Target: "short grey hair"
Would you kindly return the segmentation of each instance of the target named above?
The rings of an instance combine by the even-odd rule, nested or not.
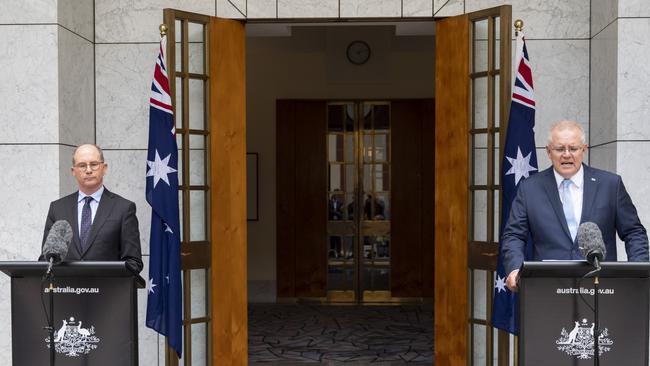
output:
[[[552,137],[553,131],[558,130],[562,130],[574,128],[579,130],[580,134],[580,138],[582,145],[586,145],[586,136],[583,128],[578,122],[569,120],[563,120],[553,124],[550,129],[548,133],[547,141],[547,145],[551,145],[552,141]]]
[[[94,144],[83,144],[78,147],[77,147],[73,153],[72,158],[72,163],[73,167],[75,165],[75,161],[74,156],[75,158],[76,153],[81,146],[90,145],[88,146],[93,146],[98,152],[99,153],[101,162],[102,162],[106,161],[104,159],[103,151],[98,145]]]

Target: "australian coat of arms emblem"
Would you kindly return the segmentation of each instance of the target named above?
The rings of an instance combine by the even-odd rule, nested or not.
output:
[[[562,329],[560,338],[556,340],[558,350],[564,352],[570,356],[574,356],[578,359],[591,359],[594,355],[594,323],[589,323],[586,318],[579,321],[574,321],[574,327],[569,331],[565,328]],[[613,340],[609,338],[609,330],[606,328],[600,330],[600,335],[598,336],[599,356],[604,353],[610,351],[613,344]]]
[[[100,340],[96,335],[94,325],[87,328],[82,327],[83,323],[82,321],[77,322],[73,316],[68,319],[63,319],[61,327],[55,331],[54,338],[55,348],[56,352],[71,357],[77,357],[81,355],[87,354],[98,347]],[[49,336],[45,338],[45,342],[48,348],[50,347],[50,340]]]

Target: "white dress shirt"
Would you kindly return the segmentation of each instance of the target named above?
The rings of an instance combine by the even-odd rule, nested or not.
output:
[[[94,222],[94,220],[101,197],[104,191],[104,187],[103,186],[91,195],[94,199],[90,202],[91,214],[91,222]],[[84,199],[87,195],[80,191],[78,193],[78,211],[77,209],[78,217],[78,226],[79,232],[81,229],[81,220],[83,207],[85,202]]]
[[[570,178],[572,183],[569,187],[569,193],[571,197],[575,217],[578,225],[581,223],[582,205],[583,201],[584,183],[584,170],[581,164],[580,168],[576,174]],[[560,187],[565,178],[563,177],[554,169],[553,171],[556,180],[556,184],[559,192]],[[561,201],[562,199],[560,194]]]

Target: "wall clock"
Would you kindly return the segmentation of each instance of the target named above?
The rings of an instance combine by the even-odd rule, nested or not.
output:
[[[348,59],[352,64],[359,65],[365,64],[369,59],[371,55],[371,50],[369,45],[364,41],[359,40],[355,40],[350,43],[347,48],[346,54]]]

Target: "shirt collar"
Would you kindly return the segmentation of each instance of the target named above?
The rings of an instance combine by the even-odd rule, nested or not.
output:
[[[98,204],[104,191],[104,186],[102,185],[98,190],[91,194],[90,195],[86,195],[86,194],[80,191],[78,191],[78,202],[80,202],[87,196],[91,196]]]
[[[584,171],[582,163],[578,171],[573,176],[569,178],[578,188],[582,188],[584,181]],[[561,183],[566,179],[560,175],[554,168],[553,171],[556,182],[556,184],[559,190]]]

